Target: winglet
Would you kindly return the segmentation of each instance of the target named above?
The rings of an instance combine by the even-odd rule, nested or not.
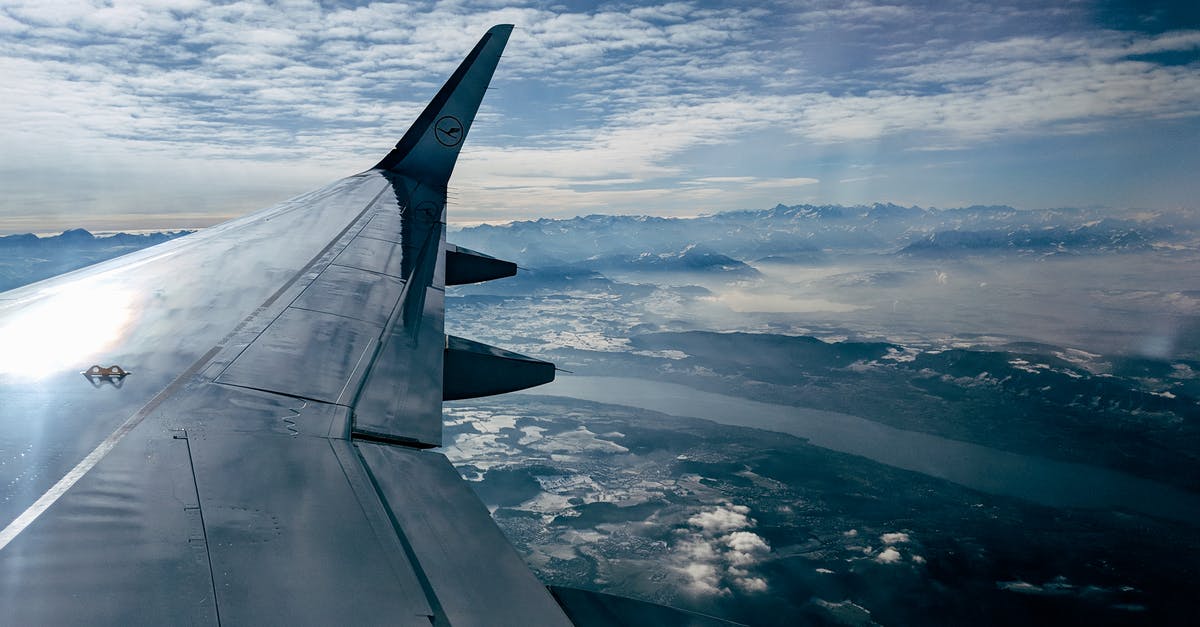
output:
[[[395,147],[375,168],[403,173],[430,184],[445,185],[453,170],[457,157],[513,28],[513,25],[497,25],[488,30],[431,101]]]

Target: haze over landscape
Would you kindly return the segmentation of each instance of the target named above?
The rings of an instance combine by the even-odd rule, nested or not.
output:
[[[1200,574],[1200,230],[1200,149],[1200,12],[1186,3],[767,2],[744,8],[712,3],[274,3],[169,0],[145,4],[0,3],[0,292],[162,242],[370,167],[394,143],[481,31],[496,22],[518,25],[452,181],[448,241],[520,264],[516,278],[447,289],[446,331],[552,361],[567,371],[553,384],[515,395],[446,403],[445,451],[542,581],[655,601],[747,623],[787,625],[1196,624],[1192,584]]]

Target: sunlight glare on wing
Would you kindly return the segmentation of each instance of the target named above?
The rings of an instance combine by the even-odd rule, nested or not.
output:
[[[76,282],[48,291],[36,297],[38,301],[0,314],[0,375],[40,379],[65,369],[82,370],[92,365],[95,360],[108,361],[102,351],[112,346],[124,333],[134,315],[135,296],[133,292],[101,284],[91,285]]]

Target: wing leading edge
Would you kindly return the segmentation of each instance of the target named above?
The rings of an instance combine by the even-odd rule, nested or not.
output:
[[[5,490],[0,522],[0,624],[321,623],[443,625],[570,625],[561,608],[508,544],[478,499],[442,454],[422,449],[441,445],[441,401],[527,387],[553,379],[553,365],[444,334],[445,283],[510,275],[508,263],[445,244],[446,184],[512,28],[506,25],[488,31],[393,150],[375,168],[308,195],[175,242],[6,294],[0,305],[0,338],[42,332],[47,343],[59,329],[37,324],[47,310],[68,310],[100,288],[124,295],[121,324],[92,331],[104,340],[67,346],[38,378],[26,371],[0,383],[0,441],[29,440],[30,459],[0,465]],[[76,373],[93,362],[117,363],[134,373],[119,385],[92,385]]]

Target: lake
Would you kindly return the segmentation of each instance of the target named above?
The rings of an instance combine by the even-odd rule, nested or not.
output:
[[[633,378],[562,375],[552,383],[524,393],[564,397],[639,408],[677,416],[694,417],[728,425],[775,431],[806,439],[815,446],[859,456],[894,467],[925,474],[988,493],[1019,498],[1050,506],[1129,510],[1195,524],[1200,520],[1200,496],[1162,483],[1103,468],[1019,454],[921,432],[903,430],[848,414],[761,402],[699,390],[682,385]]]

